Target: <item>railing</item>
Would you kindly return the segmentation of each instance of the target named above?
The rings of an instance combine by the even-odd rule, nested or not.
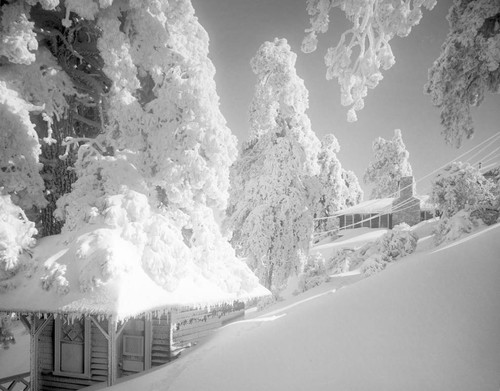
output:
[[[28,391],[30,388],[30,372],[23,373],[0,379],[0,391]]]

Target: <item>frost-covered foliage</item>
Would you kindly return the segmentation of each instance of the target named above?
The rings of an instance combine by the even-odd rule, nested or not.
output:
[[[370,198],[375,199],[390,197],[394,197],[398,190],[399,182],[402,177],[408,176],[412,176],[412,169],[409,160],[409,153],[407,150],[402,138],[401,130],[397,129],[394,132],[394,137],[390,140],[386,140],[380,137],[373,142],[372,148],[374,152],[374,158],[365,172],[364,179],[365,184],[374,184]]]
[[[357,121],[356,112],[364,107],[364,100],[369,88],[374,89],[383,78],[381,70],[387,70],[393,66],[395,61],[389,41],[395,36],[406,37],[411,31],[412,27],[418,24],[422,16],[421,8],[433,9],[437,0],[360,0],[356,1],[348,0],[307,0],[307,10],[310,16],[311,27],[306,30],[307,35],[302,44],[302,51],[308,53],[316,50],[318,33],[325,33],[328,29],[330,12],[335,8],[340,8],[352,23],[352,27],[343,33],[337,45],[328,49],[325,59],[325,63],[327,67],[327,79],[337,79],[341,89],[341,104],[350,107],[347,114],[348,121]]]
[[[364,193],[359,183],[358,179],[356,175],[353,171],[342,169],[342,178],[344,182],[343,191],[344,193],[342,197],[344,204],[345,208],[350,207],[356,205],[362,201],[364,196]]]
[[[15,1],[10,4],[6,4],[1,7],[1,15],[0,36],[1,40],[0,51],[0,56],[4,56],[11,62],[19,64],[29,64],[35,60],[35,56],[34,51],[38,50],[38,43],[35,32],[33,30],[35,24],[28,19],[29,13],[31,7],[22,1]]]
[[[8,287],[6,280],[11,277],[26,263],[29,258],[29,252],[35,243],[34,235],[37,233],[33,223],[28,220],[22,209],[18,206],[12,203],[10,196],[0,193],[0,292]]]
[[[366,244],[356,250],[350,249],[342,249],[337,251],[328,262],[328,267],[331,272],[335,274],[342,273],[355,269],[359,267],[364,276],[368,276],[384,269],[388,264],[396,261],[414,252],[417,246],[418,241],[418,237],[406,223],[402,223],[390,230],[375,241]]]
[[[354,249],[343,248],[336,250],[334,254],[328,259],[327,264],[327,269],[333,274],[339,274],[347,272],[351,270],[351,266],[353,262],[353,258],[357,258],[357,254]]]
[[[359,185],[356,175],[351,171],[347,171],[343,169],[336,155],[340,150],[340,146],[336,137],[332,134],[328,134],[322,141],[321,150],[318,156],[318,162],[320,169],[319,174],[315,177],[316,181],[314,185],[315,193],[311,207],[314,213],[315,223],[315,232],[318,234],[322,232],[328,232],[338,227],[338,219],[334,218],[328,218],[340,210],[358,204],[362,199],[363,193]]]
[[[325,260],[321,254],[322,253],[316,253],[308,256],[307,261],[304,267],[303,273],[299,276],[298,287],[301,292],[304,292],[321,284],[325,282],[329,281],[329,274],[326,267]]]
[[[470,211],[462,210],[449,217],[442,217],[435,228],[433,238],[435,246],[445,243],[452,242],[471,232],[479,226],[484,224],[481,220],[473,217]]]
[[[389,263],[394,262],[414,252],[417,246],[418,236],[410,230],[410,228],[407,224],[403,223],[398,225],[377,240],[374,245],[368,248],[364,255],[365,260],[361,267],[361,271],[365,276],[369,276],[383,270]]]
[[[247,257],[249,264],[265,286],[278,290],[283,287],[291,273],[299,273],[302,267],[300,253],[307,254],[313,226],[311,212],[308,208],[309,202],[309,192],[306,186],[307,179],[317,173],[317,156],[320,144],[311,128],[310,122],[305,112],[308,106],[308,93],[302,80],[297,75],[295,69],[296,56],[283,38],[262,44],[251,63],[258,80],[250,110],[252,132],[249,140],[244,145],[240,156],[232,168],[232,184],[230,202],[228,210],[228,223],[233,232],[232,242],[242,256]]]
[[[42,288],[65,294],[74,289],[87,292],[132,271],[143,271],[160,286],[171,293],[185,276],[201,274],[224,292],[232,294],[247,293],[258,286],[256,278],[244,263],[236,258],[234,251],[220,230],[215,218],[226,208],[229,183],[229,167],[237,156],[236,141],[220,112],[214,79],[215,69],[208,57],[208,35],[198,22],[189,0],[160,1],[154,0],[81,1],[31,0],[24,3],[23,13],[35,21],[30,26],[42,45],[33,58],[24,53],[25,65],[2,67],[1,80],[30,103],[44,106],[46,141],[63,145],[66,149],[63,157],[74,157],[76,162],[72,168],[77,178],[70,192],[57,199],[56,217],[64,221],[63,236],[71,253],[77,256],[67,264],[44,264]],[[67,277],[71,262],[77,262],[81,270],[78,287],[70,286]],[[58,138],[52,139],[50,129],[60,118]],[[36,140],[30,148],[35,152],[41,141]],[[30,121],[25,127],[27,133],[33,127]],[[3,35],[8,28],[6,20],[2,27]],[[32,52],[34,45],[24,45]],[[19,133],[22,126],[12,130]],[[30,119],[24,112],[22,118]]]
[[[104,62],[104,71],[113,83],[110,90],[110,106],[107,114],[109,122],[104,134],[95,141],[80,148],[76,171],[79,177],[72,192],[58,200],[58,215],[65,220],[64,232],[85,230],[94,227],[98,230],[103,226],[115,232],[111,241],[136,252],[146,272],[161,286],[170,291],[174,290],[179,280],[193,268],[199,268],[223,284],[235,284],[235,279],[226,273],[239,273],[243,284],[252,284],[243,271],[238,272],[239,263],[230,244],[221,236],[214,214],[226,207],[229,167],[236,155],[236,140],[231,134],[218,108],[218,100],[213,79],[215,70],[208,58],[208,36],[194,16],[194,10],[188,1],[169,2],[130,3],[124,10],[123,3],[113,3],[105,13],[97,15],[97,22],[103,33],[97,44]],[[95,281],[110,279],[109,272],[102,276],[94,275],[96,267],[88,266],[89,275],[81,280],[82,289],[91,289]],[[100,254],[82,250],[90,266],[99,261]],[[97,232],[87,246],[103,248]],[[243,286],[230,286],[230,292],[248,288]],[[110,156],[99,152],[111,148],[115,152]],[[116,266],[110,265],[111,274]],[[234,266],[225,267],[232,262]]]
[[[493,193],[494,185],[493,181],[484,177],[481,173],[478,168],[473,166],[468,163],[454,162],[445,167],[443,171],[439,173],[433,181],[432,186],[431,201],[436,204],[439,211],[446,217],[450,217],[461,210],[474,211],[483,209],[492,206],[495,201],[495,197]]]
[[[16,344],[15,338],[13,332],[12,315],[8,313],[0,313],[0,346],[4,349],[9,349],[11,344]]]
[[[4,81],[0,81],[0,115],[2,119],[0,126],[1,135],[0,142],[0,184],[6,193],[10,194],[18,205],[24,208],[30,208],[34,205],[43,206],[45,202],[43,195],[43,181],[39,173],[42,166],[39,161],[39,156],[41,152],[38,136],[30,119],[30,111],[38,109],[21,98],[17,92],[8,87]]]
[[[445,141],[459,148],[464,138],[468,139],[474,134],[474,128],[471,113],[471,106],[481,105],[486,93],[500,93],[500,2],[489,0],[455,0],[447,17],[450,26],[450,30],[441,50],[441,54],[429,71],[428,82],[425,87],[426,92],[431,95],[432,101],[441,111],[441,122],[444,127],[442,131]]]

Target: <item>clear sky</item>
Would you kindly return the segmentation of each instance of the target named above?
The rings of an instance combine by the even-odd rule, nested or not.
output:
[[[421,21],[406,38],[395,38],[390,42],[397,62],[390,70],[383,73],[384,78],[376,89],[370,90],[365,102],[365,108],[358,113],[358,122],[348,123],[346,119],[346,108],[341,106],[339,87],[336,80],[328,82],[325,77],[326,70],[323,59],[327,47],[336,45],[341,34],[350,26],[341,10],[336,10],[328,33],[320,36],[317,51],[307,55],[300,51],[300,45],[309,22],[305,0],[192,0],[199,20],[210,36],[210,57],[217,70],[216,78],[217,90],[221,100],[221,110],[231,130],[237,136],[240,143],[249,137],[248,108],[253,95],[256,78],[248,64],[260,45],[277,37],[287,39],[292,49],[298,56],[296,67],[298,75],[303,79],[308,90],[310,107],[308,113],[314,130],[320,140],[326,133],[332,133],[338,138],[341,148],[339,158],[344,168],[354,170],[362,184],[363,174],[373,156],[371,146],[375,137],[392,138],[396,127],[402,130],[403,139],[410,154],[410,162],[417,180],[486,139],[500,130],[500,95],[489,95],[480,108],[474,109],[475,137],[465,142],[462,148],[458,150],[445,144],[442,136],[438,110],[431,104],[430,96],[423,94],[423,87],[427,79],[427,71],[439,54],[449,28],[446,16],[453,0],[439,0],[433,11],[425,11]],[[429,180],[417,183],[417,192],[422,194],[429,190]],[[499,146],[497,141],[486,153]]]

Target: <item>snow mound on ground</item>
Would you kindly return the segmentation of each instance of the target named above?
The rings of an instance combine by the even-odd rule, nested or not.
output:
[[[440,249],[413,254],[379,274],[332,293],[331,286],[336,280],[315,289],[323,289],[324,294],[292,307],[285,301],[280,303],[282,310],[273,310],[273,317],[262,317],[228,326],[217,333],[215,337],[185,357],[166,367],[110,388],[114,391],[171,389],[176,391],[193,390],[326,390],[443,391],[498,390],[500,379],[500,301],[498,294],[500,240],[500,224],[496,224]]]

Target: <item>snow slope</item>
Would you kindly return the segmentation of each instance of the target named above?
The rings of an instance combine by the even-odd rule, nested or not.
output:
[[[172,364],[110,388],[114,391],[143,390],[205,390],[299,390],[468,391],[473,390],[498,391],[500,387],[500,287],[500,225],[496,224],[440,249],[412,254],[379,274],[333,292],[332,288],[338,283],[338,278],[296,298],[294,303],[284,301],[255,318],[226,326],[200,347]],[[300,302],[301,296],[309,299]]]
[[[321,253],[325,259],[329,258],[338,250],[344,248],[356,249],[369,242],[373,242],[386,233],[389,230],[381,228],[379,229],[373,229],[364,227],[362,228],[357,228],[340,231],[341,237],[329,243],[325,243],[314,246],[310,251],[311,255],[318,253]]]

